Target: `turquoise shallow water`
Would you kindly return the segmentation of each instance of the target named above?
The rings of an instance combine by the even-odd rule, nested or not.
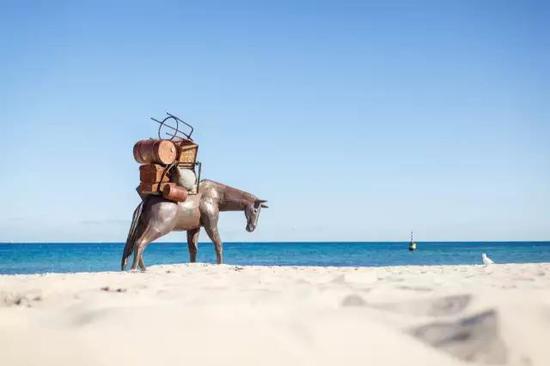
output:
[[[550,242],[432,242],[426,243],[418,242],[418,250],[414,252],[407,251],[408,243],[390,243],[386,242],[374,243],[349,242],[343,243],[224,243],[225,263],[243,265],[337,266],[431,265],[454,264],[481,264],[481,253],[486,252],[496,263],[515,263],[550,262]],[[0,244],[0,274],[11,274],[61,272],[118,271],[123,243],[34,243],[30,244],[18,243],[16,244]],[[147,249],[144,257],[146,265],[183,263],[188,261],[187,245],[179,243],[153,243]],[[198,261],[212,263],[215,258],[212,243],[200,243]]]

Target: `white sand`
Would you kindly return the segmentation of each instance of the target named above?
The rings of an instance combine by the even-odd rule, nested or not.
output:
[[[383,268],[242,267],[198,265],[151,266],[146,273],[94,273],[0,276],[0,365],[260,365],[456,365],[465,364],[550,365],[550,264],[493,265],[488,267],[474,266],[387,267]]]

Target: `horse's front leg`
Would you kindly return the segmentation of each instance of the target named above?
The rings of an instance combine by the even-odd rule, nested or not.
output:
[[[207,233],[210,238],[214,244],[216,253],[217,264],[222,264],[223,262],[223,245],[218,232],[217,226],[212,227],[206,228]]]
[[[187,231],[187,239],[189,254],[189,258],[191,263],[192,263],[196,262],[196,258],[198,247],[198,239],[200,231],[200,226],[199,228]]]
[[[215,245],[215,250],[216,254],[217,264],[223,264],[223,249],[222,242],[220,238],[217,226],[218,218],[217,212],[216,214],[209,215],[204,221],[203,225],[209,237]]]
[[[215,246],[216,255],[217,259],[217,264],[223,263],[223,251],[222,242],[220,238],[217,226],[219,214],[219,210],[217,206],[213,203],[209,201],[201,202],[200,208],[201,212],[201,224],[205,229],[210,239],[211,239]]]

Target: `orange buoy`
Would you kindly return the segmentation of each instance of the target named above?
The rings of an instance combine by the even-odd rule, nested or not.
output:
[[[175,161],[177,154],[177,149],[173,142],[168,140],[158,140],[150,139],[148,140],[140,140],[134,145],[133,152],[135,160],[139,163],[144,164],[152,164],[154,163],[167,165],[172,163]]]
[[[164,187],[162,191],[162,196],[166,199],[177,202],[182,202],[186,200],[188,195],[188,193],[186,189],[177,185],[173,183],[167,183]]]

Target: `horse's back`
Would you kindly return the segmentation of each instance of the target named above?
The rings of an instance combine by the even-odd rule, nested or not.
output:
[[[217,201],[226,186],[220,183],[208,180],[202,180],[199,184],[199,193],[188,196],[186,200],[178,203],[164,199],[162,196],[149,196],[145,198],[145,207],[144,209],[147,213],[149,223],[154,226],[163,230],[176,231],[183,231],[195,229],[201,227],[201,205],[207,205]]]
[[[148,196],[146,203],[146,209],[149,223],[155,226],[167,226],[169,230],[182,231],[194,229],[200,227],[200,198],[201,194],[189,195],[185,201],[178,203],[164,199],[160,196]]]

